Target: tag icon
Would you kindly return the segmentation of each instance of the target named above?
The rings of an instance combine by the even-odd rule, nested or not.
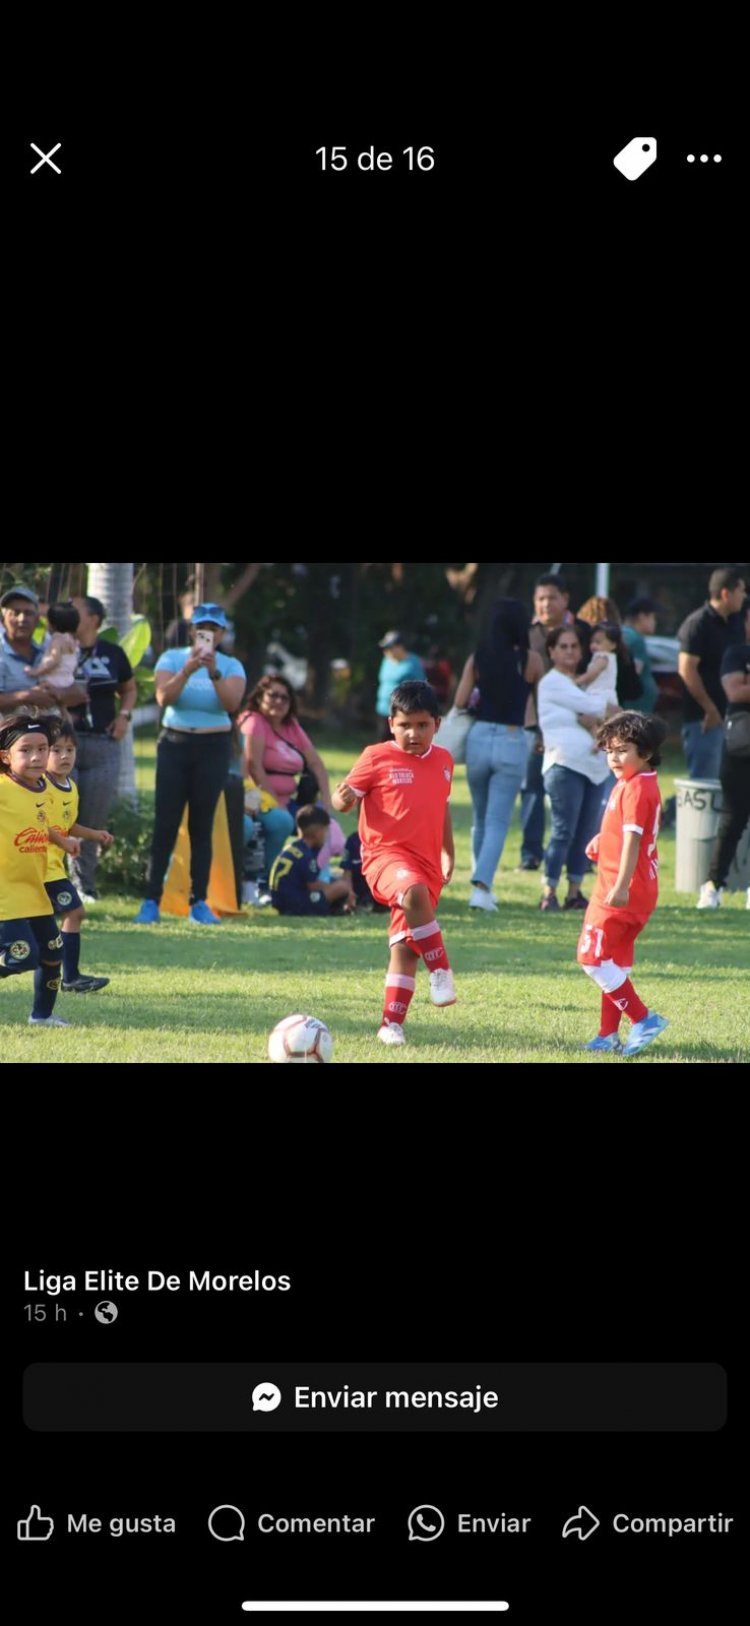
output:
[[[630,181],[637,180],[657,159],[657,144],[655,139],[647,136],[643,137],[638,136],[632,139],[615,157],[613,161],[615,168]]]

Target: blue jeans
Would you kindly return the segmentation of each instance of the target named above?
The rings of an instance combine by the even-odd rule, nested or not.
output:
[[[527,756],[525,774],[521,787],[522,862],[533,859],[542,861],[544,854],[544,833],[545,819],[544,786],[542,773],[543,753],[535,751],[540,734],[528,729],[525,733]]]
[[[291,813],[279,806],[260,813],[257,816],[263,828],[265,843],[265,865],[264,872],[267,878],[288,836],[294,832],[295,822]]]
[[[719,779],[724,737],[724,729],[720,726],[716,726],[705,733],[701,732],[701,719],[683,723],[682,728],[682,738],[689,779]]]
[[[526,763],[526,737],[522,728],[481,721],[476,721],[468,736],[466,761],[467,775],[474,811],[472,842],[474,865],[472,880],[490,888],[502,853],[516,798],[522,782]]]
[[[553,765],[544,775],[544,784],[551,801],[552,827],[546,855],[545,880],[551,887],[558,887],[563,865],[567,864],[567,881],[580,884],[586,869],[585,847],[599,828],[601,812],[602,784],[594,784],[583,774],[559,765]]]

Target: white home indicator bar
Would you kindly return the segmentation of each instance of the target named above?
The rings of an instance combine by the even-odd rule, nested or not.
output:
[[[448,1602],[422,1601],[247,1601],[242,1603],[242,1611],[283,1613],[306,1612],[334,1613],[355,1612],[387,1613],[408,1612],[481,1613],[506,1612],[510,1607],[507,1601],[454,1601]]]

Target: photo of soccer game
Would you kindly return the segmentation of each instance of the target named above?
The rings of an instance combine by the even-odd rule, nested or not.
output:
[[[0,1031],[5,1061],[274,1065],[567,1063],[601,1066],[748,1061],[746,990],[750,964],[750,565],[726,563],[359,563],[13,563],[0,566]]]

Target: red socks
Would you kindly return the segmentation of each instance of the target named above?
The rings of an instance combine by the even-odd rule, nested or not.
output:
[[[639,998],[629,979],[626,979],[614,993],[606,996],[616,1008],[619,1013],[626,1014],[632,1023],[641,1022],[648,1013],[648,1009]]]
[[[601,1015],[599,1036],[608,1037],[618,1032],[621,1015],[619,1008],[617,1008],[608,994],[602,992],[601,1001]]]
[[[383,1015],[383,1025],[388,1022],[403,1025],[416,985],[416,979],[408,976],[393,973],[388,971],[386,975],[385,996]]]
[[[424,960],[427,970],[431,972],[438,969],[449,970],[450,966],[438,922],[434,920],[428,924],[410,929],[409,936],[407,940],[408,946]]]

